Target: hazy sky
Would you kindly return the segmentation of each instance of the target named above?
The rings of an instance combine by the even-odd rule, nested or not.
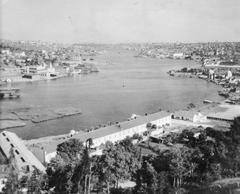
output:
[[[1,13],[1,38],[9,39],[58,41],[59,42],[114,42],[167,42],[178,41],[182,42],[215,41],[240,41],[240,0],[1,0],[0,15]]]

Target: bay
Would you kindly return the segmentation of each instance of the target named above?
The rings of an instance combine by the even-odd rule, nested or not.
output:
[[[9,130],[15,132],[24,139],[29,139],[59,134],[68,133],[71,129],[80,130],[111,122],[123,121],[130,117],[132,113],[139,114],[150,113],[158,111],[159,109],[172,111],[186,108],[190,102],[200,107],[204,99],[219,101],[223,99],[217,95],[217,91],[221,87],[205,81],[193,78],[182,78],[169,76],[166,72],[172,69],[179,69],[183,67],[197,67],[200,65],[196,61],[184,60],[158,59],[134,57],[136,52],[120,49],[108,49],[101,55],[93,57],[98,63],[99,73],[95,73],[87,75],[82,75],[54,80],[26,83],[13,84],[13,86],[21,89],[21,98],[14,100],[2,100],[0,103],[1,111],[4,112],[26,107],[37,108],[56,108],[73,107],[80,108],[84,114],[35,124],[27,122],[27,126],[10,129]]]

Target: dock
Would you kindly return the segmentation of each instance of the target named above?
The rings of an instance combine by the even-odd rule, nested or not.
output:
[[[13,98],[19,98],[20,96],[19,91],[20,93],[20,89],[18,88],[0,88],[0,99],[8,98],[12,99]]]

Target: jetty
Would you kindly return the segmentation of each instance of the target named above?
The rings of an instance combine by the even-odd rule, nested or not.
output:
[[[38,108],[30,109],[26,108],[25,110],[16,110],[11,113],[15,114],[20,120],[25,121],[31,121],[34,123],[46,122],[46,121],[58,119],[69,116],[77,115],[78,114],[82,114],[82,111],[78,108],[70,107],[67,107],[63,108],[52,109],[44,108]]]
[[[0,88],[0,99],[7,98],[19,98],[20,96],[19,91],[20,93],[20,89],[18,88]]]

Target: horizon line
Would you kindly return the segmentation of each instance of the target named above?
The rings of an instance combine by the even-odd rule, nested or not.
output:
[[[183,41],[158,41],[160,42],[154,41],[144,41],[142,42],[138,41],[134,41],[116,42],[90,42],[92,41],[86,42],[66,42],[56,41],[38,40],[25,40],[17,39],[19,40],[12,39],[8,39],[0,38],[0,42],[4,41],[19,42],[39,42],[46,43],[63,44],[72,44],[70,45],[77,44],[103,44],[110,45],[127,44],[177,44],[190,44],[207,43],[239,43],[240,41],[240,40],[228,40],[224,41],[222,40],[204,41]]]

